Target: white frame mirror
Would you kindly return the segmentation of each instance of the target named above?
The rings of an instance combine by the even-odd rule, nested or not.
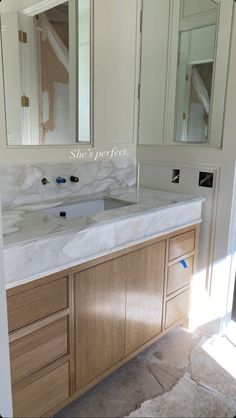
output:
[[[176,92],[177,88],[179,41],[181,13],[183,12],[183,2],[180,0],[167,0],[163,2],[162,11],[166,17],[166,22],[164,30],[168,24],[169,29],[168,34],[160,44],[160,50],[163,56],[162,65],[166,67],[166,71],[155,92],[156,97],[159,92],[164,104],[160,107],[161,113],[153,114],[153,120],[150,116],[153,111],[152,103],[154,99],[146,95],[142,85],[143,68],[145,72],[145,54],[148,55],[145,50],[146,46],[145,34],[142,32],[140,83],[139,140],[139,145],[162,145],[204,147],[209,146],[218,148],[222,147],[222,140],[226,92],[231,36],[233,12],[233,0],[210,0],[217,5],[218,9],[216,27],[216,45],[214,61],[213,77],[208,139],[206,143],[197,143],[181,142],[175,139],[176,121]],[[150,122],[154,127],[157,122],[159,115],[162,125],[159,125],[157,134],[150,132],[150,128],[145,138],[145,129],[142,133],[142,105],[147,114],[146,119],[146,127],[150,127]],[[150,34],[155,34],[155,39],[158,39],[157,27],[152,30],[148,25],[149,21],[145,21],[145,8],[143,11],[143,32],[146,24],[147,40],[151,40]],[[207,24],[204,15],[195,16],[199,21],[199,27],[203,27],[209,25],[209,14],[207,17]],[[150,64],[145,78],[150,80]],[[188,19],[185,19],[185,30],[188,30]],[[166,56],[163,55],[163,49],[166,49]],[[169,2],[169,9],[163,11],[164,7],[168,7]],[[146,0],[143,0],[143,8]],[[149,93],[153,91],[149,87]],[[212,20],[213,25],[216,20]],[[149,18],[151,14],[149,11]]]
[[[20,5],[16,13],[5,13],[1,15],[2,43],[7,31],[7,25],[10,24],[17,33],[7,36],[6,43],[9,49],[9,36],[15,40],[10,43],[15,50],[13,54],[4,54],[4,42],[2,46],[3,50],[3,64],[5,72],[5,88],[7,123],[12,129],[10,136],[8,132],[8,146],[12,147],[19,146],[69,146],[78,145],[93,146],[93,44],[93,0],[69,0],[69,37],[76,40],[70,43],[69,60],[69,75],[70,79],[69,88],[69,117],[68,125],[69,129],[65,143],[56,142],[41,144],[39,140],[40,136],[39,109],[39,93],[36,86],[38,85],[36,68],[38,58],[35,46],[35,29],[33,26],[35,16],[68,2],[65,0],[21,0],[18,4]],[[83,115],[83,120],[86,120],[86,132],[82,128],[79,104],[81,101],[80,87],[81,83],[80,74],[80,64],[81,50],[85,46],[80,44],[79,19],[84,10],[82,10],[89,5],[89,42],[87,54],[88,55],[86,64],[89,69],[86,74],[88,87],[86,94],[86,108]],[[18,37],[19,30],[27,34],[27,38],[28,44],[26,49],[24,44],[14,42]],[[20,108],[19,104],[22,98],[22,91],[26,97],[30,97],[30,108]],[[7,0],[7,4],[2,11],[11,11],[11,3],[14,4],[17,0]],[[13,68],[14,77],[6,74],[7,68]],[[9,19],[15,19],[14,25]],[[86,111],[87,120],[84,116]],[[9,116],[13,122],[11,123]]]

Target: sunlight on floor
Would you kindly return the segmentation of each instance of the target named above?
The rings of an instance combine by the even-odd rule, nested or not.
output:
[[[202,345],[202,349],[212,358],[226,371],[234,378],[236,378],[236,347],[232,340],[233,338],[230,338],[230,333],[225,337],[218,337],[211,339],[207,341]],[[231,331],[232,337],[236,340],[236,323],[232,323],[231,327]]]

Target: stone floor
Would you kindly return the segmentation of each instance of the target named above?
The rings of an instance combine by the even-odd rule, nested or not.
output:
[[[198,334],[190,334],[179,327],[162,338],[147,350],[123,367],[62,411],[56,417],[105,417],[209,417],[234,417],[236,413],[236,346],[227,338],[208,339]]]

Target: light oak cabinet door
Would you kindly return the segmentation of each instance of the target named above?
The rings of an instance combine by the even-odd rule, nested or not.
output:
[[[126,257],[122,257],[105,263],[75,275],[75,307],[76,363],[76,389],[78,390],[100,375],[118,362],[124,358],[125,322],[126,280]]]
[[[46,366],[60,358],[69,354],[68,333],[68,318],[64,317],[59,320],[39,329],[38,330],[10,343],[11,373],[12,382],[14,383],[19,380],[31,375]]]
[[[39,320],[47,317],[68,307],[69,300],[68,297],[68,291],[69,287],[68,277],[64,277],[41,285],[39,282],[35,281],[33,287],[26,291],[21,291],[13,295],[8,296],[8,311],[9,331],[12,332]]]
[[[175,297],[167,302],[166,309],[165,327],[166,329],[171,326],[173,325],[188,315],[189,307],[190,290],[189,289]]]
[[[186,268],[180,263],[182,262],[178,262],[172,265],[168,268],[167,281],[167,296],[168,296],[186,286],[190,285],[193,273],[194,259],[193,255],[192,256],[185,259],[186,264]]]
[[[127,256],[127,295],[126,318],[126,334],[125,355],[128,355],[146,343],[159,334],[162,330],[162,316],[165,266],[165,240],[146,248],[135,251]]]
[[[67,362],[59,367],[52,369],[46,371],[37,378],[35,376],[31,379],[19,383],[13,386],[13,410],[15,418],[20,417],[41,417],[49,413],[47,412],[56,407],[69,398],[70,395],[69,390],[69,363]]]

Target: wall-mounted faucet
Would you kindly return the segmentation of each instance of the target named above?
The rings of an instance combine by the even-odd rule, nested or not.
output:
[[[56,183],[59,184],[63,184],[67,183],[67,179],[63,177],[60,176],[56,178]],[[79,177],[75,176],[71,176],[70,179],[71,183],[79,183],[80,180]],[[47,178],[43,178],[41,181],[41,183],[45,186],[50,183]]]
[[[80,177],[72,176],[71,175],[70,180],[72,183],[79,183],[80,179],[78,178]]]
[[[56,183],[59,184],[65,184],[67,182],[66,178],[60,177],[60,176],[56,178]]]
[[[43,178],[41,181],[41,182],[44,186],[50,183],[51,182],[46,179],[48,178]]]

